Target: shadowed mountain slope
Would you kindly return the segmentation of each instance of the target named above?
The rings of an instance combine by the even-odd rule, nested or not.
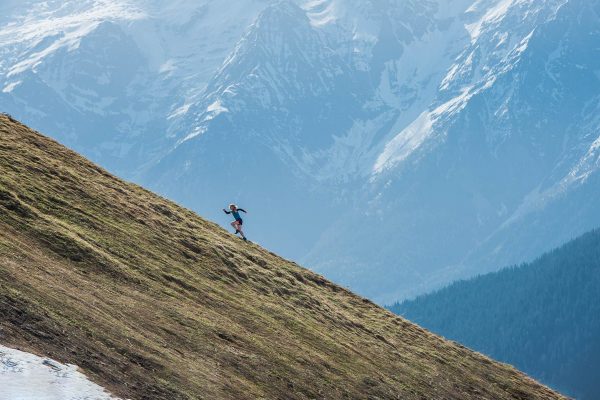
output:
[[[391,310],[435,332],[500,360],[513,364],[537,379],[559,390],[580,400],[594,400],[600,398],[600,382],[597,377],[600,366],[600,257],[600,230],[594,230],[577,238],[529,263],[455,283],[441,290],[392,306]]]
[[[503,365],[430,333],[292,263],[250,243],[246,243],[194,214],[137,186],[119,180],[66,148],[5,116],[0,118],[0,343],[81,366],[88,375],[117,395],[138,399],[552,399],[562,398],[509,366]]]

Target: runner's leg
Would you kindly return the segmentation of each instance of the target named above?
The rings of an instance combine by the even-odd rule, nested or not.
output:
[[[245,238],[245,236],[242,230],[242,223],[238,222],[240,221],[235,221],[237,222],[237,229],[240,234],[241,234],[242,238]]]

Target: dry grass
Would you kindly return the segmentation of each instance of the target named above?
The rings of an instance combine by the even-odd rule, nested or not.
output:
[[[137,399],[556,399],[562,397],[518,372],[438,337],[337,286],[317,275],[256,246],[242,241],[191,212],[134,185],[119,180],[83,158],[5,116],[0,116],[0,342],[80,366],[95,380],[121,396]]]

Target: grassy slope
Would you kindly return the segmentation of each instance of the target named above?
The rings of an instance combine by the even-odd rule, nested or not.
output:
[[[438,337],[329,282],[253,244],[248,244],[192,213],[137,186],[123,182],[74,153],[2,115],[0,120],[0,342],[80,366],[95,380],[119,395],[139,399],[448,399],[561,398],[555,393],[514,370]]]

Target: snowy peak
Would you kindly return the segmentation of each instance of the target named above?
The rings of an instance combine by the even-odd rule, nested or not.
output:
[[[233,53],[225,62],[220,72],[209,87],[209,91],[218,84],[222,87],[224,82],[242,82],[246,79],[255,77],[268,79],[281,90],[287,86],[291,89],[295,86],[301,90],[304,84],[309,85],[313,83],[314,79],[301,80],[310,77],[300,75],[307,73],[320,74],[319,67],[325,66],[326,60],[332,56],[331,52],[324,46],[317,33],[311,26],[307,17],[303,10],[291,2],[283,1],[271,5],[258,16],[257,20],[250,28]],[[322,81],[321,77],[317,77],[317,82]]]
[[[303,19],[309,21],[304,10],[294,2],[290,0],[279,0],[266,7],[261,13],[256,23],[271,24],[275,26],[280,23],[285,24],[294,21],[296,22]]]
[[[440,28],[444,35],[452,39],[444,41],[445,47],[435,49],[441,53],[436,59],[440,62],[433,67],[438,71],[446,71],[445,75],[425,74],[435,86],[435,91],[427,104],[422,104],[428,110],[421,113],[386,144],[373,167],[374,174],[400,167],[413,156],[417,158],[423,156],[419,149],[430,151],[432,146],[424,146],[430,139],[443,140],[452,123],[475,97],[489,90],[501,90],[506,94],[509,89],[502,85],[495,85],[496,81],[509,74],[525,56],[530,40],[537,28],[554,19],[565,0],[550,1],[542,5],[537,2],[523,1],[499,0],[486,2],[480,1],[457,13],[454,22],[444,24],[455,28],[451,29]],[[500,105],[495,116],[500,119],[507,113]],[[488,138],[496,142],[499,138]],[[468,39],[464,32],[469,32]],[[426,44],[436,43],[432,41]]]
[[[10,77],[34,68],[40,64],[46,57],[63,48],[71,50],[78,46],[82,38],[96,29],[98,25],[105,21],[131,21],[142,18],[145,14],[132,5],[126,2],[108,1],[87,1],[47,2],[42,2],[31,5],[26,4],[14,11],[18,18],[0,28],[0,53],[6,61],[0,64],[0,72],[4,72]]]
[[[101,114],[110,113],[118,99],[128,98],[128,90],[140,71],[145,65],[145,60],[133,40],[124,33],[120,26],[112,22],[104,21],[96,26],[96,28],[80,40],[77,47],[71,50],[63,49],[55,52],[49,56],[47,62],[37,67],[36,71],[48,86],[52,88],[67,102],[80,111]]]
[[[311,128],[315,121],[303,121],[303,115],[313,115],[316,121],[327,119],[339,108],[350,103],[354,108],[352,92],[356,85],[356,79],[347,63],[327,46],[320,35],[311,24],[304,10],[290,1],[281,1],[268,6],[257,18],[209,84],[203,98],[188,111],[186,115],[196,115],[193,126],[184,137],[186,141],[210,130],[209,125],[215,123],[217,116],[233,119],[235,127],[245,126],[244,131],[260,131],[262,137],[284,145],[290,141],[298,141],[294,144],[306,147],[322,146],[324,141],[329,142],[331,137]],[[344,104],[335,104],[334,99],[345,97]],[[324,102],[330,103],[327,109],[322,108]],[[251,109],[254,116],[248,115]],[[291,117],[292,122],[285,126]]]
[[[490,86],[497,76],[510,70],[518,61],[525,50],[532,35],[539,27],[555,18],[558,11],[566,0],[555,0],[546,2],[542,5],[538,2],[526,1],[500,0],[479,12],[481,4],[477,3],[467,10],[465,28],[469,33],[471,42],[457,58],[455,63],[450,67],[448,73],[441,83],[440,88],[443,94],[447,91],[451,93],[461,92],[470,86]]]

